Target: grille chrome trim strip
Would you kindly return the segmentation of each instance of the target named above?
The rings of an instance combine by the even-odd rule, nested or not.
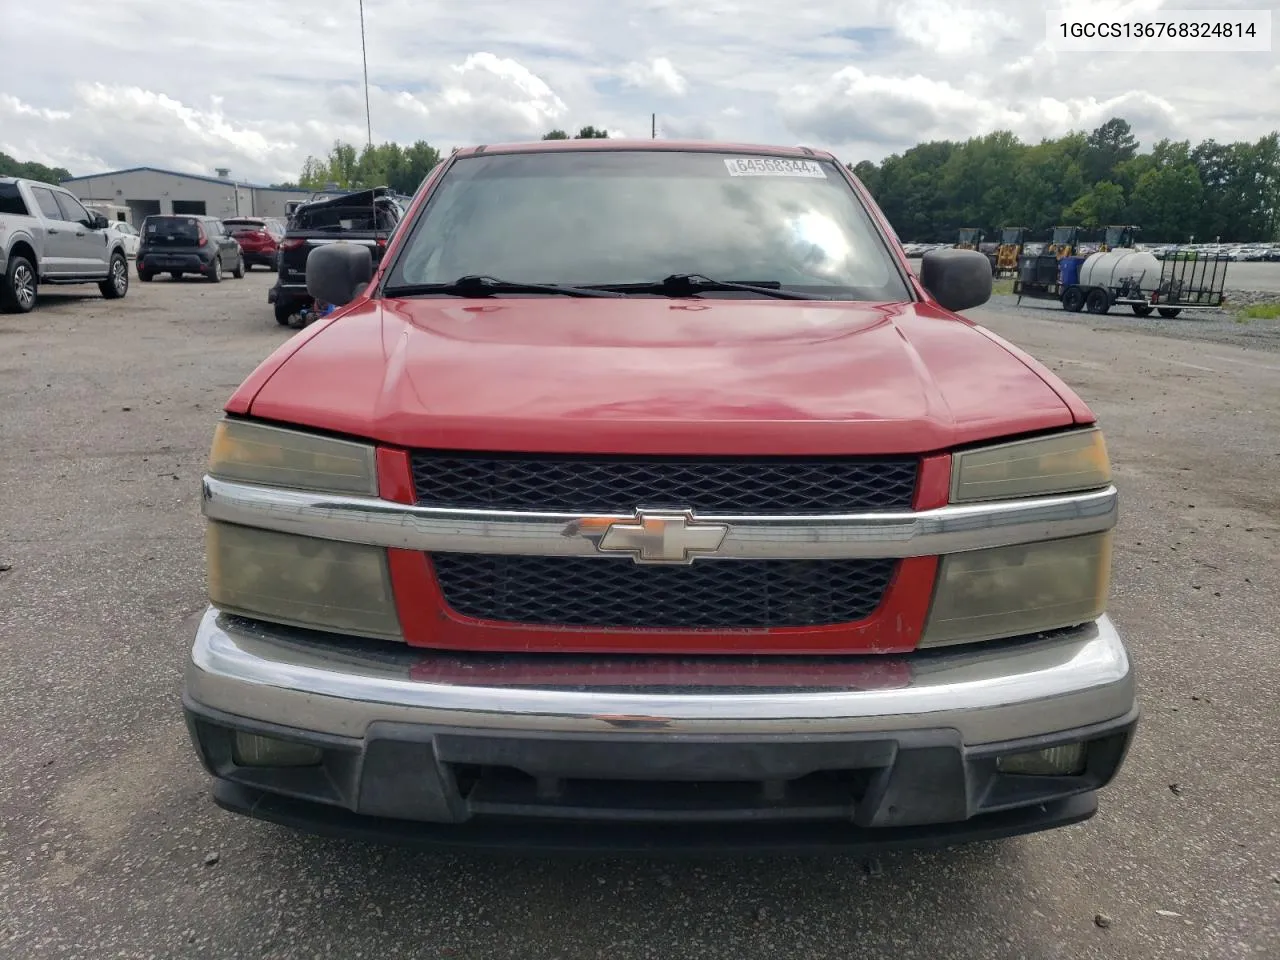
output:
[[[697,562],[738,558],[782,559],[901,558],[938,555],[1102,532],[1114,527],[1118,518],[1118,493],[1113,485],[1101,490],[1039,498],[956,505],[916,512],[810,516],[696,516],[701,521],[727,524],[730,528],[715,556],[697,558]],[[617,558],[601,552],[583,529],[583,519],[630,521],[634,516],[587,517],[579,514],[446,509],[406,505],[372,497],[333,495],[227,481],[205,476],[202,486],[202,511],[209,519],[312,537],[419,551]]]

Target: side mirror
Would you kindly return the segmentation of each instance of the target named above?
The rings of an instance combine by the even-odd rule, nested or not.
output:
[[[95,213],[90,215],[89,221],[88,225],[90,229],[98,230],[107,228],[111,222],[105,216],[99,213]]]
[[[341,306],[351,302],[371,280],[373,273],[372,255],[369,249],[363,245],[339,242],[319,246],[310,252],[306,264],[306,284],[308,293],[317,300]]]
[[[953,312],[980,306],[988,301],[993,293],[992,264],[985,254],[975,250],[939,249],[927,252],[922,259],[920,278],[922,284],[940,305]]]

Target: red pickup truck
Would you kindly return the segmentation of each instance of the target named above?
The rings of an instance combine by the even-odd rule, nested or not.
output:
[[[958,313],[990,298],[991,266],[978,251],[935,250],[914,276],[892,231],[864,187],[830,154],[806,148],[586,139],[459,149],[428,176],[377,268],[367,247],[334,243],[314,249],[305,268],[309,294],[340,308],[282,345],[233,394],[217,427],[204,486],[210,605],[197,628],[182,697],[192,739],[222,808],[303,829],[412,843],[520,848],[850,850],[1010,836],[1087,820],[1123,761],[1139,716],[1126,644],[1106,615],[1117,499],[1104,439],[1090,410],[1063,382],[1023,352]]]

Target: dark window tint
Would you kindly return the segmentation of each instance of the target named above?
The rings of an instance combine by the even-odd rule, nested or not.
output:
[[[46,218],[54,220],[62,220],[63,216],[52,191],[41,187],[32,187],[32,192],[39,206],[42,213]]]
[[[16,183],[0,183],[0,215],[5,214],[23,216],[29,213],[24,200]]]
[[[143,237],[146,244],[161,246],[195,246],[199,244],[199,227],[197,218],[180,216],[161,216],[159,217],[148,217],[143,226]]]
[[[261,231],[263,231],[267,229],[264,223],[250,220],[232,220],[222,221],[228,233],[233,236]]]
[[[62,214],[62,219],[71,222],[87,222],[90,216],[83,206],[70,195],[62,193],[55,193],[55,197]]]
[[[375,208],[368,206],[323,206],[299,210],[295,215],[291,227],[298,230],[320,230],[332,232],[386,230],[394,228],[399,219],[393,203],[379,202]]]

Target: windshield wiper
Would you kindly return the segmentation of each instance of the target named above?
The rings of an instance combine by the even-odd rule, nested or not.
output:
[[[604,289],[588,288],[554,284],[545,284],[504,281],[490,276],[466,275],[450,283],[426,283],[397,285],[385,288],[384,295],[389,297],[440,294],[477,298],[506,293],[542,293],[578,297],[621,297],[625,294]]]
[[[777,281],[746,282],[717,280],[698,274],[675,274],[655,282],[598,285],[598,289],[615,291],[627,294],[638,293],[653,293],[676,297],[693,296],[704,292],[727,291],[745,291],[779,299],[804,300],[827,300],[831,298],[781,289],[781,284]]]

